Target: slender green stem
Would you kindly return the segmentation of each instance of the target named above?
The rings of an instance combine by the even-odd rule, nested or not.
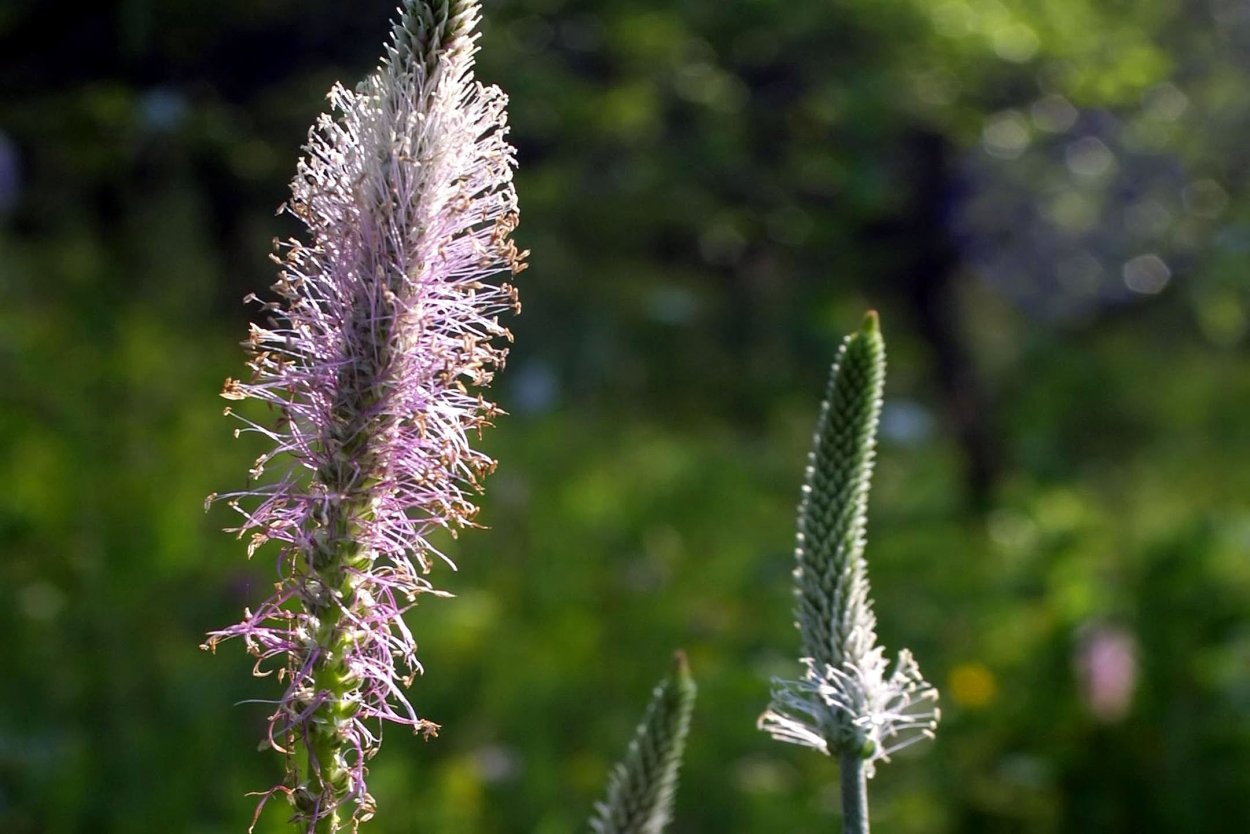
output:
[[[340,815],[337,810],[329,816],[324,817],[317,821],[315,827],[316,834],[334,834],[342,830]],[[301,831],[306,830],[306,823],[300,822],[298,824]]]
[[[839,758],[844,834],[869,834],[869,822],[865,763],[858,751],[843,751]]]

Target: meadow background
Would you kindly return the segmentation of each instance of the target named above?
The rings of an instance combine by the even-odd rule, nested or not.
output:
[[[880,309],[891,363],[868,550],[884,644],[911,647],[944,699],[938,741],[883,768],[871,786],[876,829],[895,834],[1244,831],[1250,815],[1250,365],[1247,354],[1250,242],[1250,6],[1233,0],[804,0],[500,0],[486,3],[478,76],[509,91],[522,214],[518,243],[533,251],[508,366],[492,393],[509,413],[483,442],[497,460],[477,529],[446,545],[461,569],[433,577],[457,598],[425,601],[411,619],[427,670],[411,699],[443,732],[427,744],[391,727],[370,779],[381,810],[368,832],[567,832],[581,829],[673,649],[684,646],[701,688],[672,832],[836,832],[835,763],[757,732],[770,675],[797,673],[789,597],[794,507],[828,361],[867,307]],[[391,0],[114,0],[79,9],[39,0],[0,1],[0,784],[0,830],[10,834],[242,832],[281,762],[256,750],[266,713],[276,683],[253,678],[241,646],[199,651],[205,631],[232,622],[272,581],[269,553],[247,562],[224,507],[203,512],[204,495],[239,487],[258,448],[221,415],[220,382],[243,372],[244,296],[271,284],[270,239],[296,232],[290,218],[276,217],[304,135],[335,78],[353,84],[375,66]],[[276,803],[257,831],[289,831]]]

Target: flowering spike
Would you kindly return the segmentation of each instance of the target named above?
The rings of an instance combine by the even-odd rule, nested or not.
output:
[[[605,801],[596,804],[590,827],[597,834],[660,834],[670,820],[680,766],[696,693],[696,685],[691,677],[684,653],[679,652],[675,655],[673,672],[656,687],[642,722],[637,728],[624,759],[616,765],[611,776]]]
[[[868,499],[885,374],[885,353],[876,312],[869,312],[860,331],[846,338],[834,363],[808,463],[798,514],[795,580],[796,611],[805,675],[798,681],[774,680],[772,706],[760,719],[759,726],[779,740],[808,746],[823,752],[863,759],[867,777],[893,752],[933,733],[939,717],[936,690],[924,681],[909,651],[901,651],[891,675],[877,637],[864,552]]]
[[[419,716],[401,690],[421,668],[403,615],[422,593],[438,593],[425,577],[437,552],[427,540],[433,529],[471,526],[481,479],[495,464],[467,441],[498,413],[474,389],[487,385],[507,353],[494,342],[509,335],[497,317],[517,307],[515,290],[490,278],[522,270],[524,256],[508,238],[517,222],[513,148],[508,144],[504,94],[475,82],[472,71],[479,6],[472,0],[405,0],[379,67],[354,92],[335,84],[329,96],[335,116],[323,115],[310,132],[286,208],[306,226],[309,240],[278,243],[277,301],[261,305],[273,317],[248,335],[250,381],[227,380],[223,397],[267,402],[280,415],[272,428],[243,421],[274,444],[256,463],[248,490],[220,496],[243,515],[238,535],[250,534],[249,552],[270,539],[281,544],[275,593],[236,625],[209,634],[206,649],[231,636],[242,638],[261,675],[276,669],[286,689],[270,719],[266,745],[287,755],[286,781],[263,796],[285,795],[306,832],[334,832],[369,819],[375,806],[365,786],[366,763],[380,747],[380,722],[395,721],[430,737],[438,726]],[[275,462],[285,468],[267,483],[254,483]]]

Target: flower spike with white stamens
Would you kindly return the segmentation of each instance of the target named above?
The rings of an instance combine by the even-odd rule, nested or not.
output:
[[[432,531],[472,525],[474,497],[494,462],[468,443],[498,412],[474,390],[488,385],[507,352],[497,341],[511,338],[498,317],[518,307],[514,289],[494,276],[521,271],[524,257],[508,238],[517,223],[513,149],[506,141],[506,96],[473,80],[479,6],[475,0],[405,0],[378,69],[353,92],[337,84],[328,95],[334,112],[314,124],[292,184],[288,209],[307,229],[309,240],[282,242],[275,257],[281,268],[269,324],[250,329],[250,380],[228,380],[222,395],[229,400],[257,399],[278,411],[276,426],[244,422],[273,443],[250,473],[257,480],[271,463],[286,465],[276,479],[224,497],[244,517],[238,533],[251,535],[249,554],[268,540],[281,544],[274,593],[236,625],[210,633],[205,648],[238,636],[256,659],[257,675],[275,670],[286,690],[269,720],[267,744],[287,756],[287,778],[263,797],[284,794],[291,802],[302,831],[320,834],[355,828],[373,815],[374,803],[365,787],[366,763],[379,749],[382,721],[396,722],[431,736],[438,726],[419,716],[403,692],[421,668],[403,615],[423,593],[438,593],[425,577],[438,553],[427,538]]]
[[[806,674],[798,681],[774,680],[771,708],[760,717],[759,726],[779,740],[811,747],[828,755],[836,755],[868,777],[895,751],[934,733],[939,716],[936,690],[923,679],[909,651],[901,651],[891,673],[877,638],[864,552],[868,498],[885,373],[884,345],[875,312],[868,315],[861,330],[845,340],[835,362],[810,453],[798,516],[795,580],[796,616]]]

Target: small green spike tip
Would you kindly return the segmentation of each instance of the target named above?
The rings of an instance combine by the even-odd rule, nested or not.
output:
[[[690,670],[688,660],[684,651],[679,649],[674,652],[673,667],[674,677],[684,685],[684,682],[690,679]]]
[[[596,804],[589,828],[596,834],[662,834],[671,817],[680,766],[696,692],[685,653],[676,651],[671,673],[656,686],[642,722],[637,728],[624,758],[612,771],[605,800]]]

